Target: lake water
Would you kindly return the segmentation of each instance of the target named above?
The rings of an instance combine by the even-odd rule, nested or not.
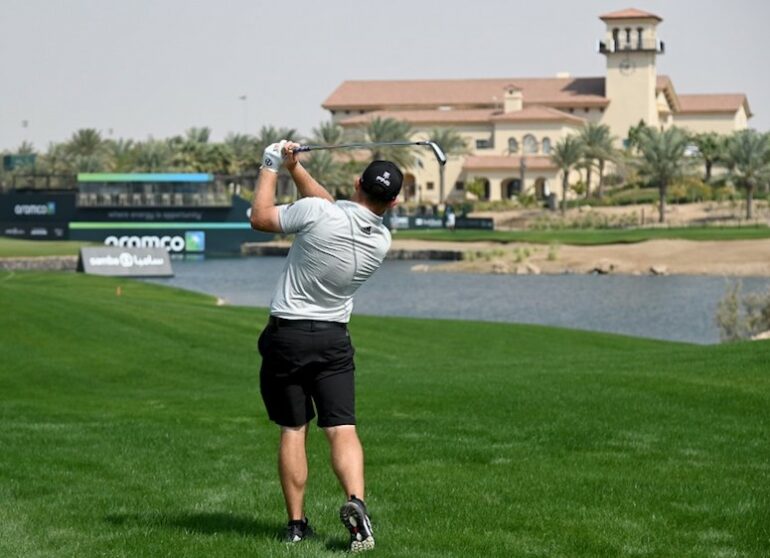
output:
[[[717,305],[734,279],[699,276],[610,276],[587,275],[529,276],[442,273],[416,273],[409,270],[416,264],[436,265],[436,262],[386,261],[375,275],[361,287],[355,298],[354,314],[464,319],[551,325],[661,339],[707,344],[719,342],[719,331],[714,320]],[[275,283],[284,264],[283,257],[254,257],[195,261],[173,261],[176,277],[151,281],[218,296],[235,305],[268,307]],[[743,278],[743,292],[765,290],[770,287],[770,278]]]

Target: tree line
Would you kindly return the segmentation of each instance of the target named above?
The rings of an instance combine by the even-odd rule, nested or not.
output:
[[[600,198],[604,195],[604,173],[607,163],[611,162],[618,168],[630,169],[649,185],[658,189],[659,222],[665,222],[667,197],[670,186],[677,180],[698,174],[701,166],[703,180],[707,185],[715,182],[715,169],[720,169],[719,183],[729,183],[746,193],[746,218],[751,220],[754,194],[761,188],[768,189],[770,185],[770,133],[761,133],[751,129],[742,130],[729,135],[720,135],[712,132],[693,134],[675,126],[663,130],[640,123],[631,128],[623,149],[616,148],[617,142],[606,125],[591,123],[584,125],[577,134],[565,136],[555,144],[551,156],[554,163],[562,172],[562,213],[566,210],[570,171],[586,171],[585,195]],[[594,171],[598,172],[598,184],[595,192],[591,193],[592,175]]]
[[[79,173],[109,172],[116,173],[147,172],[203,172],[228,177],[253,178],[257,176],[263,150],[272,143],[285,139],[311,144],[330,145],[348,142],[364,142],[369,143],[409,141],[415,133],[408,123],[389,118],[374,118],[361,130],[349,131],[332,122],[323,122],[307,136],[300,134],[295,129],[263,126],[257,134],[230,133],[220,142],[211,141],[211,131],[208,127],[190,128],[183,134],[163,139],[149,138],[143,141],[105,138],[100,131],[91,128],[77,130],[67,141],[50,144],[46,151],[38,152],[32,144],[25,142],[17,149],[15,155],[25,156],[35,155],[24,160],[30,161],[11,171],[0,171],[0,180],[6,187],[14,177],[37,176],[73,176]],[[422,151],[384,146],[371,148],[365,157],[353,152],[314,151],[306,155],[303,165],[323,184],[342,193],[350,193],[355,178],[370,159],[391,159],[406,170],[422,163],[418,158]],[[465,143],[455,130],[437,129],[430,132],[427,138],[436,141],[452,154],[465,151]],[[282,171],[281,177],[285,183],[289,179]]]
[[[412,140],[415,133],[409,123],[390,118],[373,118],[363,129],[347,130],[332,122],[323,122],[306,137],[293,129],[264,126],[255,134],[229,133],[222,142],[211,142],[211,130],[206,127],[188,129],[184,134],[162,139],[135,140],[106,138],[96,129],[79,129],[66,142],[52,143],[42,154],[26,141],[18,148],[16,155],[34,155],[30,162],[10,171],[0,170],[0,182],[5,188],[14,177],[34,175],[74,175],[85,172],[202,172],[231,177],[256,178],[265,146],[284,138],[305,143],[330,145],[348,142],[382,143]],[[607,125],[587,123],[575,133],[561,138],[554,146],[549,156],[562,173],[562,213],[566,210],[568,191],[578,185],[570,185],[570,172],[577,171],[585,175],[581,193],[588,197],[601,198],[605,192],[606,171],[610,163],[616,169],[631,169],[649,185],[657,188],[659,193],[659,222],[665,222],[667,194],[670,186],[677,180],[697,173],[698,161],[702,165],[704,182],[712,183],[715,168],[720,170],[720,179],[746,191],[746,219],[752,219],[752,204],[755,192],[770,185],[770,134],[745,129],[728,136],[713,133],[690,134],[680,128],[672,127],[662,131],[641,122],[630,129],[624,146],[621,150]],[[303,163],[319,181],[342,195],[349,194],[354,180],[369,159],[391,159],[404,169],[431,163],[432,158],[422,159],[423,151],[384,146],[370,148],[366,156],[353,152],[313,151]],[[454,128],[435,128],[422,135],[442,146],[448,157],[470,153],[466,139]],[[442,201],[446,193],[443,166],[440,170],[439,196]],[[280,179],[285,185],[290,178],[282,172]],[[596,181],[596,191],[590,190]]]

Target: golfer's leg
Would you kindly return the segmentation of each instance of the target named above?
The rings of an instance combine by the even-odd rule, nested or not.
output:
[[[304,511],[303,506],[305,489],[308,476],[308,469],[306,453],[306,438],[308,430],[307,424],[299,427],[281,427],[281,433],[279,453],[279,473],[289,519],[290,520],[300,520],[304,518]]]
[[[355,425],[341,425],[324,429],[330,444],[332,467],[347,497],[354,495],[360,499],[364,500],[364,460],[363,449],[358,437]]]

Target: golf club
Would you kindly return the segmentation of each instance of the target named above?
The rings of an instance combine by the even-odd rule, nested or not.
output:
[[[365,149],[378,146],[427,146],[431,148],[437,160],[441,166],[445,165],[447,160],[446,155],[438,144],[432,141],[425,140],[413,142],[409,141],[385,142],[361,143],[353,143],[333,145],[302,145],[295,149],[295,152],[305,152],[319,150],[342,149],[354,149],[358,148]]]

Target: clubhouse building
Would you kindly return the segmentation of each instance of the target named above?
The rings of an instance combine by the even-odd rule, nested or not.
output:
[[[606,57],[606,72],[604,77],[575,77],[565,74],[542,78],[364,81],[344,81],[321,105],[330,112],[332,120],[347,129],[363,128],[374,118],[394,118],[411,124],[415,140],[427,139],[430,130],[452,128],[466,138],[470,153],[450,158],[445,168],[445,192],[440,192],[440,169],[429,151],[421,154],[421,163],[407,170],[404,193],[407,199],[430,203],[442,202],[450,195],[462,194],[466,182],[481,178],[485,187],[484,198],[490,200],[508,199],[521,194],[532,194],[542,199],[551,192],[560,196],[561,175],[549,157],[554,144],[566,135],[576,133],[587,122],[606,124],[620,143],[628,136],[629,128],[641,122],[664,129],[676,125],[694,132],[730,133],[747,127],[751,113],[746,95],[741,93],[719,94],[678,94],[670,77],[656,74],[656,57],[665,53],[665,45],[657,36],[657,27],[663,18],[634,8],[599,16],[606,26],[605,36],[598,43],[598,52]]]

